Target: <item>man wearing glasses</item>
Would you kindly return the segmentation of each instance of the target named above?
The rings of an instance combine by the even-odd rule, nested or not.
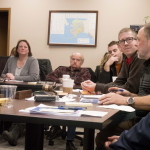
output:
[[[133,93],[138,93],[139,86],[141,73],[141,68],[142,70],[144,60],[139,59],[137,55],[137,39],[136,41],[137,36],[136,32],[129,28],[124,28],[119,32],[118,37],[119,41],[117,41],[121,51],[122,51],[124,56],[123,59],[122,67],[117,79],[113,82],[107,84],[97,83],[93,83],[92,81],[88,80],[81,83],[82,89],[86,91],[92,92],[96,91],[95,92],[107,93],[109,92],[108,89],[110,87],[120,87],[125,89]]]
[[[138,58],[137,53],[137,35],[134,31],[129,28],[124,28],[119,32],[118,37],[119,41],[118,42],[120,49],[123,53],[124,56],[121,70],[119,74],[117,79],[113,82],[106,84],[96,83],[96,84],[89,80],[81,83],[83,90],[94,92],[108,93],[108,88],[113,87],[118,87],[123,88],[133,93],[138,93],[139,89],[140,80],[142,68],[143,66],[144,60]],[[116,122],[105,128],[97,134],[96,140],[97,150],[101,150],[103,147],[104,142],[106,141],[108,136],[116,134],[120,134],[124,129],[124,127],[120,126],[122,128],[118,128],[119,123],[124,121],[125,125],[126,128],[130,128],[133,125],[131,121],[129,120],[136,116],[131,114],[127,114],[123,112],[122,113],[117,119],[116,117]]]

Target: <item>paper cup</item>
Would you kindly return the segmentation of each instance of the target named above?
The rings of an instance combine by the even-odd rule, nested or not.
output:
[[[69,79],[70,77],[70,75],[65,74],[61,77],[64,79]]]
[[[63,92],[70,94],[72,94],[73,86],[74,84],[74,80],[70,79],[63,79]]]

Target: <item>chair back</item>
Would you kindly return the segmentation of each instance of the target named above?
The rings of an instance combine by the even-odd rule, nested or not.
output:
[[[6,63],[9,57],[10,56],[0,56],[0,75],[1,75],[4,69]]]
[[[50,73],[51,71],[52,73],[52,68],[51,63],[49,59],[38,59],[39,66],[40,72],[40,79],[41,81],[45,81],[46,77],[46,75]]]

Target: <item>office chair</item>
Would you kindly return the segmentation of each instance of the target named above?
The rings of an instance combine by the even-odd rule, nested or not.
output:
[[[58,138],[59,137],[60,137],[65,140],[65,139],[67,135],[66,126],[62,126],[62,128],[59,127],[61,126],[51,126],[50,130],[45,131],[46,138],[49,142],[48,141],[49,145],[53,146],[54,144],[54,139]],[[80,136],[78,135],[84,135],[84,132],[76,132],[75,140],[76,139],[78,139],[80,141],[80,145],[83,146],[83,138]]]
[[[52,68],[51,63],[49,59],[38,59],[39,66],[40,72],[40,79],[41,81],[45,81],[46,77],[46,75],[48,75],[51,71],[52,73]]]

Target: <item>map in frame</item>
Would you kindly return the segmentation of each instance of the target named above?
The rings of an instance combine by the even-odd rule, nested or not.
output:
[[[48,40],[48,44],[51,45],[60,45],[79,46],[91,46],[96,47],[97,39],[97,25],[98,15],[98,11],[50,11],[49,16],[49,25]]]

